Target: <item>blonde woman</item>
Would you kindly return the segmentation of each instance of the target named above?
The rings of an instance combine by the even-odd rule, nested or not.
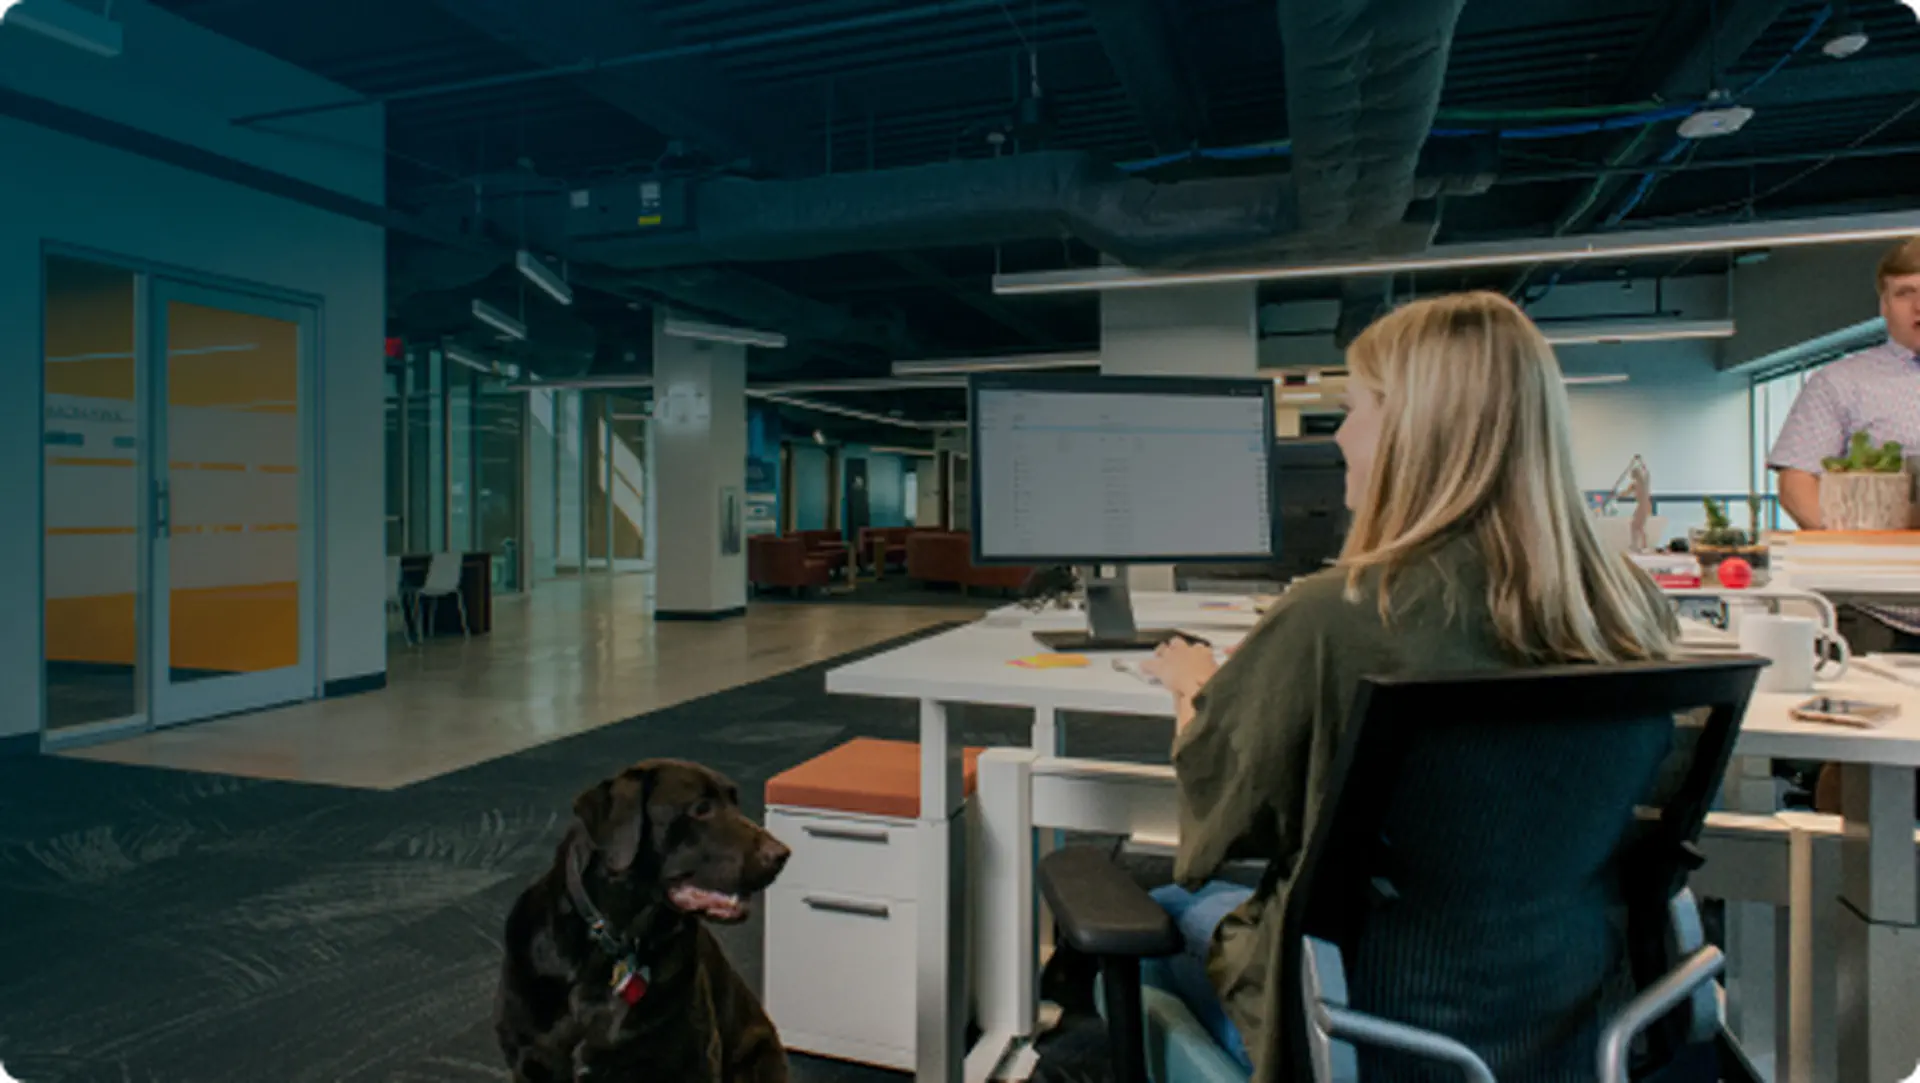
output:
[[[1540,331],[1506,297],[1481,291],[1415,302],[1380,319],[1349,347],[1349,410],[1337,438],[1346,460],[1347,503],[1355,515],[1338,567],[1298,582],[1218,672],[1210,651],[1175,642],[1148,664],[1176,699],[1178,728],[1172,753],[1184,814],[1175,885],[1155,893],[1186,933],[1190,951],[1159,971],[1158,980],[1184,999],[1226,1049],[1268,1083],[1266,1021],[1277,1012],[1278,938],[1288,875],[1306,836],[1307,820],[1362,676],[1669,658],[1676,637],[1671,607],[1639,569],[1603,549],[1590,527],[1572,469],[1567,402],[1557,361]],[[1571,1080],[1591,1077],[1593,1022],[1616,948],[1603,943],[1566,945],[1565,1013],[1542,1039],[1538,992],[1491,990],[1475,1009],[1429,1004],[1428,1019],[1467,1016],[1454,1035],[1478,1047],[1502,1079]],[[1274,865],[1262,891],[1207,880],[1232,856],[1263,858]],[[1508,1006],[1531,1024],[1514,1034],[1502,998],[1532,998]]]

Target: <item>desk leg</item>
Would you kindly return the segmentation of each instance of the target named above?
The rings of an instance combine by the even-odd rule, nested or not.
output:
[[[1850,765],[1843,767],[1842,800],[1845,833],[1842,844],[1838,982],[1839,1079],[1850,1081],[1906,1080],[1920,1065],[1920,964],[1920,886],[1914,846],[1915,771],[1909,767]]]
[[[964,834],[955,831],[951,821],[963,802],[962,750],[951,731],[946,704],[928,700],[920,703],[921,803],[918,826],[919,862],[917,889],[916,1083],[962,1083],[967,1013],[965,950],[966,847]]]
[[[1783,1069],[1792,1054],[1782,1055],[1781,1047],[1788,1034],[1783,959],[1787,952],[1787,929],[1773,906],[1764,903],[1727,901],[1725,937],[1728,961],[1726,984],[1728,1028],[1767,1078],[1786,1079]],[[1724,780],[1724,804],[1733,811],[1767,815],[1777,811],[1777,790],[1772,774],[1772,760],[1762,757],[1735,757],[1730,764]]]
[[[1035,708],[1031,745],[1032,749],[1041,757],[1058,757],[1064,755],[1064,732],[1056,711],[1049,707]],[[1038,936],[1035,947],[1038,959],[1043,963],[1052,955],[1054,926],[1046,903],[1042,900],[1036,903],[1038,909],[1037,924]],[[1037,831],[1035,861],[1041,859],[1064,844],[1064,832],[1057,830]]]

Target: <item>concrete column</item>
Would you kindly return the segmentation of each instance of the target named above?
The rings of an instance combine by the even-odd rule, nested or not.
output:
[[[1167,288],[1108,291],[1101,294],[1101,371],[1107,375],[1253,377],[1259,362],[1256,285],[1252,282]]]
[[[1140,376],[1255,377],[1259,367],[1258,310],[1256,284],[1246,283],[1112,291],[1101,293],[1101,370],[1103,375]],[[1172,591],[1176,583],[1172,566],[1135,566],[1128,569],[1129,586],[1134,591]]]
[[[746,612],[746,564],[744,531],[747,422],[745,393],[746,358],[744,346],[665,336],[661,329],[665,313],[657,313],[654,336],[654,468],[657,565],[656,619],[721,619]],[[742,528],[727,539],[722,537],[727,501],[734,503],[733,517]]]

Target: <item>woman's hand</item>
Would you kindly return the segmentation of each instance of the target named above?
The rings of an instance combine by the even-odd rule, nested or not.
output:
[[[1197,645],[1186,640],[1177,638],[1162,644],[1142,666],[1143,671],[1157,680],[1182,702],[1191,701],[1219,669],[1212,647]]]

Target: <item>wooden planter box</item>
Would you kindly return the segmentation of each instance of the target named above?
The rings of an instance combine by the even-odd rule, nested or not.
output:
[[[1908,529],[1912,511],[1911,478],[1905,471],[1891,474],[1871,473],[1828,473],[1821,476],[1819,490],[1821,514],[1824,528],[1830,531],[1875,531]]]

